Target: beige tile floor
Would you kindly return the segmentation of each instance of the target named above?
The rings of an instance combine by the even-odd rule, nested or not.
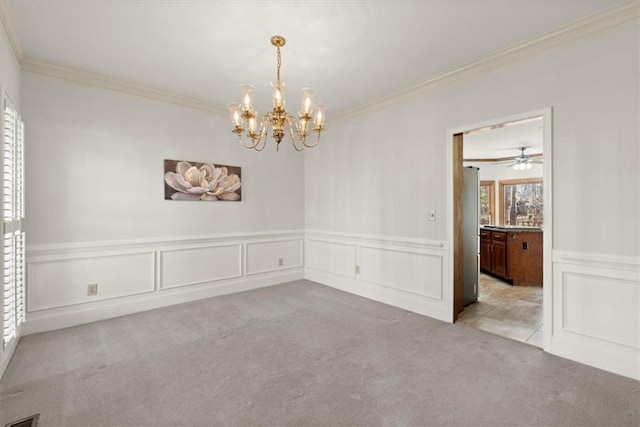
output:
[[[485,274],[480,274],[479,297],[477,302],[466,307],[459,317],[457,322],[464,324],[498,335],[542,348],[543,342],[542,324],[543,318],[543,302],[542,287],[512,286]]]

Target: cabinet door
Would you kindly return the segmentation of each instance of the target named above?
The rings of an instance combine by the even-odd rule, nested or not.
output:
[[[490,273],[492,268],[491,257],[492,257],[491,250],[491,239],[481,238],[480,243],[480,268]]]
[[[507,257],[506,242],[502,242],[493,240],[492,266],[492,271],[493,273],[502,277],[507,278]]]

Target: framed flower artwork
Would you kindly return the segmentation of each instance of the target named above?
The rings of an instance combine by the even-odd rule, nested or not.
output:
[[[170,160],[164,159],[164,166],[165,200],[212,201],[241,201],[241,167],[232,166],[210,163]]]

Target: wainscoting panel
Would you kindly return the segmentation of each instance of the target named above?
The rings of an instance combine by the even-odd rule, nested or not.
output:
[[[564,315],[563,330],[569,332],[628,346],[639,347],[640,335],[640,322],[638,322],[638,315],[640,296],[640,287],[637,282],[608,277],[595,276],[579,273],[565,271],[563,275],[563,298],[566,304]]]
[[[554,251],[553,284],[553,320],[552,353],[640,380],[640,263],[637,259],[625,257],[599,256]]]
[[[305,241],[305,266],[311,268],[347,277],[355,278],[356,272],[356,245],[352,243],[345,243],[323,240],[312,239],[310,238]]]
[[[442,254],[432,254],[413,251],[361,246],[360,253],[360,279],[365,281],[440,300],[442,299]]]
[[[246,244],[247,275],[276,271],[288,268],[303,267],[303,239],[296,239],[294,240],[273,241],[265,242],[250,242]]]
[[[305,232],[305,278],[355,294],[442,320],[450,321],[451,306],[443,299],[444,272],[443,268],[444,244],[438,241],[428,241],[415,239],[316,231]]]
[[[304,233],[300,230],[269,232],[119,241],[108,241],[59,244],[33,245],[27,247],[27,311],[23,331],[24,335],[51,330],[196,300],[298,280],[304,278],[302,246]],[[98,284],[98,293],[94,296],[87,296],[88,284]],[[283,258],[283,266],[278,266],[279,258]]]
[[[27,310],[31,312],[65,306],[102,300],[154,291],[154,252],[147,251],[139,253],[117,254],[69,255],[56,258],[49,257],[45,260],[29,259],[28,264],[28,300]],[[88,284],[97,284],[97,295],[88,296]]]
[[[242,245],[237,243],[232,245],[222,245],[168,249],[159,251],[161,266],[161,289],[166,289],[239,277],[242,275]]]

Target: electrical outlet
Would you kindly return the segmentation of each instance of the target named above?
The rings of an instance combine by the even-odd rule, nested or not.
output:
[[[429,221],[435,221],[436,219],[436,211],[434,210],[430,210],[429,213]]]
[[[96,296],[98,292],[98,284],[89,284],[87,287],[87,295],[90,296]]]
[[[283,262],[283,258],[279,258],[278,262],[278,266],[282,266],[284,265]]]
[[[528,250],[528,242],[523,242],[522,246],[523,250]]]
[[[355,274],[358,275],[360,274],[360,269],[358,265],[356,265],[355,268]]]

